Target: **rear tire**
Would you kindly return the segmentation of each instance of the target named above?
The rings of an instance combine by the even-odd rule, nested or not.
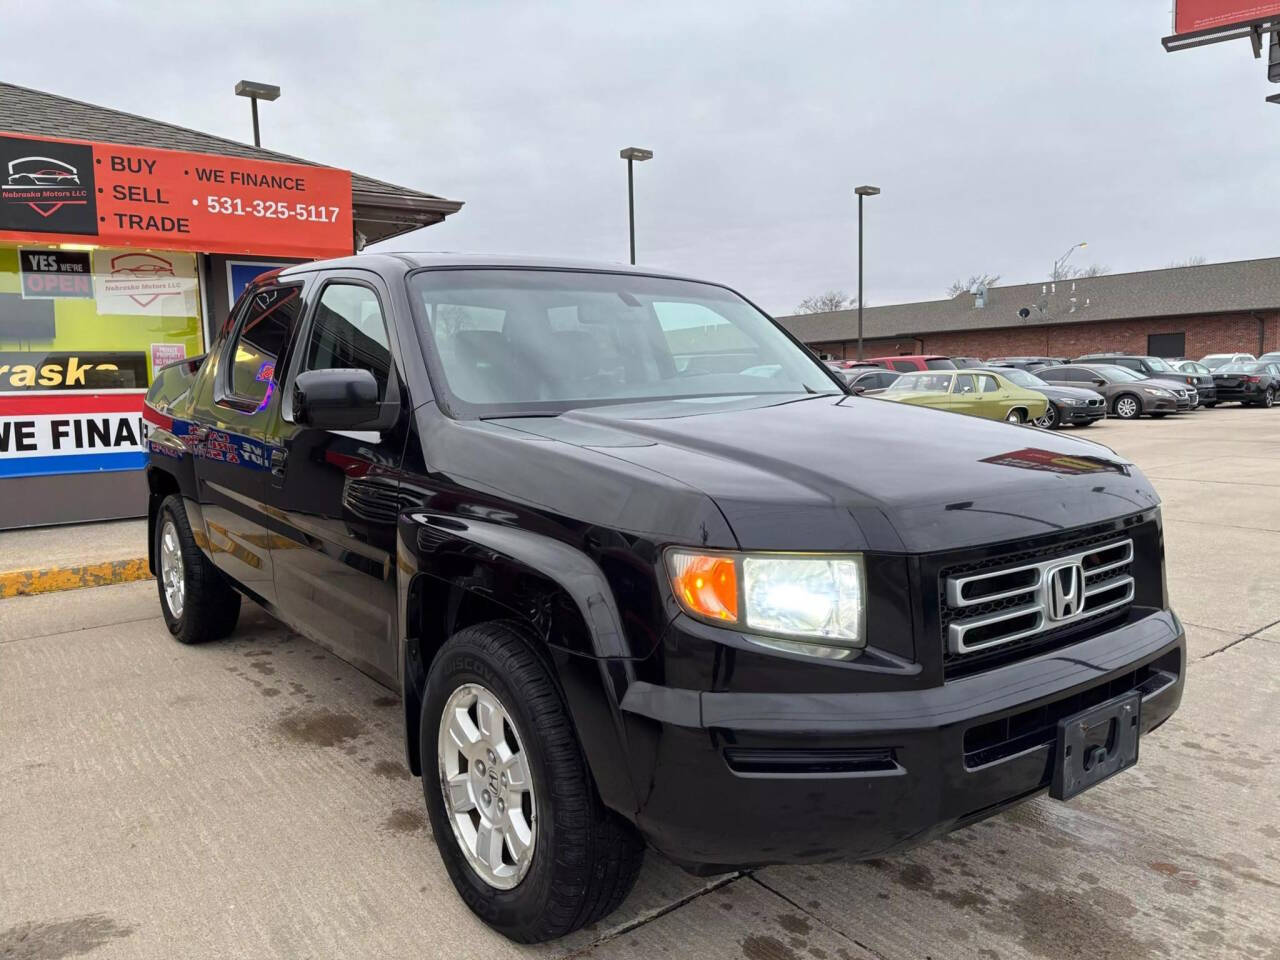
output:
[[[1273,407],[1275,400],[1275,392],[1274,388],[1268,388],[1261,403],[1264,408],[1269,408]]]
[[[196,644],[223,638],[232,632],[238,619],[241,597],[196,544],[181,496],[174,494],[164,498],[157,513],[154,544],[155,572],[163,617],[171,634],[183,644]]]
[[[633,827],[603,806],[596,794],[572,721],[551,672],[536,652],[535,643],[516,623],[493,622],[465,628],[453,636],[436,656],[428,676],[420,722],[424,795],[435,839],[449,876],[463,901],[485,923],[516,942],[533,943],[556,939],[615,911],[630,891],[643,862],[644,842]],[[530,785],[520,800],[525,812],[517,819],[495,801],[498,795],[514,800],[509,780],[492,785],[494,735],[500,739],[495,756],[520,757]],[[440,737],[446,709],[469,737],[472,729],[458,717],[459,703],[475,705],[474,737],[455,750],[459,737]],[[505,716],[501,734],[484,734],[478,713],[489,698]],[[497,839],[488,844],[490,865],[472,865],[491,828]],[[520,839],[529,853],[520,856],[505,834],[529,827]],[[500,767],[505,778],[509,759]]]
[[[1117,418],[1127,420],[1137,419],[1141,414],[1142,408],[1140,399],[1135,395],[1126,393],[1117,397],[1114,403],[1114,413]]]

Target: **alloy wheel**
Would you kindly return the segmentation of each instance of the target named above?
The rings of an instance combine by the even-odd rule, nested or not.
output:
[[[472,869],[485,883],[497,889],[509,890],[519,884],[531,866],[537,837],[537,818],[531,769],[516,722],[494,693],[478,683],[466,683],[455,689],[446,702],[438,731],[438,771],[446,809],[453,832]]]
[[[1058,417],[1056,409],[1053,403],[1049,403],[1046,408],[1045,414],[1035,419],[1033,423],[1042,428],[1051,429],[1056,425]]]
[[[180,542],[176,527],[172,519],[166,519],[162,528],[160,543],[160,572],[166,603],[173,618],[180,620],[183,613],[185,597],[185,574]]]
[[[1116,412],[1119,417],[1127,419],[1138,416],[1138,402],[1134,399],[1130,397],[1122,397],[1116,404]]]

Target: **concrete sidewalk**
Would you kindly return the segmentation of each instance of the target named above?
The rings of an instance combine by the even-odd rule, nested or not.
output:
[[[147,567],[147,525],[144,518],[0,532],[0,599],[11,597],[148,579],[151,575]]]

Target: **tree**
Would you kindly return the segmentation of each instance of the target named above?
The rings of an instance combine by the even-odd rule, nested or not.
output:
[[[1177,268],[1197,266],[1205,264],[1207,262],[1205,257],[1201,255],[1195,255],[1182,260],[1172,260],[1167,264],[1167,268]]]
[[[1086,267],[1077,267],[1069,265],[1058,266],[1051,274],[1050,280],[1058,281],[1101,276],[1109,273],[1110,269],[1107,265],[1094,264]]]
[[[948,288],[948,296],[953,298],[964,293],[973,293],[980,287],[990,287],[995,285],[1001,277],[997,274],[983,274],[970,275],[967,280],[955,280]]]
[[[796,313],[816,313],[831,312],[853,307],[857,305],[857,299],[840,290],[830,290],[819,295],[804,298],[796,308]]]

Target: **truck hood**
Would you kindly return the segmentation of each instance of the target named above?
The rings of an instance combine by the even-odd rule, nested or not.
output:
[[[573,445],[645,468],[697,489],[713,498],[742,548],[792,550],[875,550],[922,553],[1041,535],[1150,509],[1160,501],[1135,466],[1100,444],[1035,429],[871,398],[826,395],[805,398],[765,396],[676,400],[585,408],[554,417],[514,418],[496,421],[514,430]]]

